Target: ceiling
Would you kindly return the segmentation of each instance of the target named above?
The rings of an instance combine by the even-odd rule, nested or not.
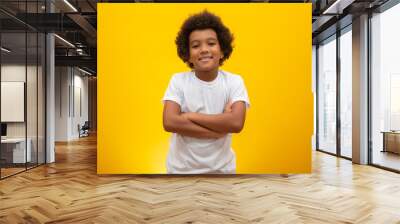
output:
[[[16,62],[23,60],[27,57],[28,59],[36,57],[36,51],[40,50],[44,47],[42,43],[37,43],[42,38],[35,36],[45,32],[54,32],[57,36],[55,40],[56,65],[74,66],[78,66],[96,74],[97,62],[96,64],[97,53],[96,49],[97,37],[97,5],[96,0],[70,0],[66,1],[62,0],[36,0],[32,1],[18,0],[0,0],[0,18],[2,34],[2,46],[13,50],[5,55],[2,51],[2,60]],[[28,34],[25,39],[25,33],[26,29]],[[61,39],[67,40],[70,44],[68,44]]]
[[[0,18],[2,34],[2,46],[7,46],[7,48],[12,48],[15,55],[29,53],[34,53],[37,45],[36,41],[30,40],[34,37],[30,35],[26,41],[24,35],[26,29],[30,32],[36,31],[43,32],[55,32],[60,38],[55,38],[56,52],[56,65],[64,65],[85,67],[92,71],[96,72],[97,62],[97,2],[106,2],[110,3],[125,2],[195,2],[191,0],[98,0],[46,0],[37,0],[33,1],[19,0],[0,0]],[[388,0],[252,0],[231,0],[228,2],[246,2],[295,3],[312,2],[313,43],[315,43],[335,32],[337,28],[351,22],[351,17],[367,10],[373,9],[388,1]],[[227,2],[222,0],[202,0],[197,2]],[[25,41],[29,42],[25,51]],[[69,44],[61,39],[67,40]],[[334,3],[339,1],[339,5]]]

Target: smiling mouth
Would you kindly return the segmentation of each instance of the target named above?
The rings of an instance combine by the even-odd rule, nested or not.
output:
[[[205,57],[201,57],[197,60],[202,61],[207,61],[213,59],[213,57],[212,56],[209,56]]]

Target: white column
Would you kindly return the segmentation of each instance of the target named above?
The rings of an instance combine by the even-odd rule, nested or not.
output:
[[[51,163],[55,161],[55,147],[54,143],[55,127],[55,74],[54,70],[55,66],[55,57],[54,50],[55,46],[54,39],[54,35],[50,33],[46,37],[46,58],[47,62],[46,73],[46,86],[47,84],[46,93],[46,101],[47,105],[46,112],[47,117],[46,118],[46,146],[47,144],[46,153],[46,163]]]
[[[55,45],[54,34],[50,33],[46,35],[46,163],[51,163],[55,162],[55,146],[54,142],[55,130]],[[46,1],[47,12],[54,12],[54,6],[50,1]]]
[[[353,19],[352,28],[352,43],[353,49],[352,61],[353,65],[352,68],[353,72],[352,87],[352,93],[353,97],[352,102],[352,162],[359,164],[368,164],[368,15],[364,14],[359,17]]]

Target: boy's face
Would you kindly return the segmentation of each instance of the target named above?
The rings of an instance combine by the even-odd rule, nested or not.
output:
[[[220,59],[223,57],[217,36],[216,32],[212,29],[206,29],[202,30],[193,30],[189,36],[189,52],[190,56],[189,58],[189,62],[192,63],[195,71],[205,72],[209,72],[214,70],[218,68]]]

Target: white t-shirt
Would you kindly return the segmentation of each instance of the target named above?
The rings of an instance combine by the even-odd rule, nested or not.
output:
[[[242,79],[239,75],[220,70],[216,78],[212,81],[208,82],[198,79],[193,71],[174,74],[171,79],[162,101],[170,100],[179,104],[182,112],[196,112],[206,114],[219,114],[223,113],[224,108],[228,102],[244,101],[247,108],[250,105],[246,88]],[[235,173],[236,169],[236,160],[235,155],[231,147],[231,142],[232,134],[227,134],[225,137],[217,139],[202,139],[185,136],[175,133],[173,133],[171,138],[169,151],[166,164],[168,173],[185,174],[212,173]]]

